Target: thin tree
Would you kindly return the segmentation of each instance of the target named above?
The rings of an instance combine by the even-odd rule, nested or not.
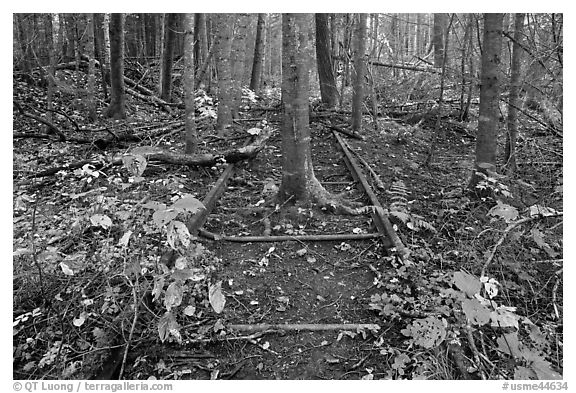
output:
[[[499,66],[501,62],[502,30],[504,13],[485,13],[484,18],[483,47],[482,55],[480,97],[479,117],[475,157],[475,170],[469,183],[469,189],[474,190],[483,176],[479,174],[489,175],[495,170],[496,164],[497,137],[499,114],[500,82],[499,77]]]
[[[194,14],[188,12],[184,17],[184,66],[183,81],[185,112],[185,153],[190,154],[195,152],[197,144],[197,134],[195,122],[194,87]]]
[[[54,25],[53,20],[55,18],[55,14],[47,13],[49,14],[45,14],[46,38],[47,38],[49,58],[49,67],[47,75],[48,86],[47,91],[47,107],[48,111],[47,116],[47,121],[52,122],[53,97],[55,88],[55,76],[56,56],[54,48],[56,34]]]
[[[316,54],[321,96],[322,102],[329,108],[335,108],[338,101],[338,94],[331,56],[330,41],[330,36],[328,26],[328,14],[322,13],[315,14],[316,30]]]
[[[450,31],[454,18],[454,13],[450,17],[450,21],[448,27],[444,32],[443,43],[444,47],[442,52],[443,56],[442,63],[442,70],[440,80],[440,85],[438,101],[438,107],[434,129],[435,131],[433,135],[426,160],[424,163],[424,167],[428,167],[432,163],[439,135],[441,132],[441,121],[443,114],[445,82],[446,82],[446,76],[447,60],[449,44]]]
[[[111,117],[115,119],[122,119],[126,118],[125,104],[124,73],[124,15],[119,13],[111,14],[109,27],[110,39],[110,65],[111,95],[111,101],[105,113],[106,117]]]
[[[366,65],[365,55],[366,43],[366,30],[367,14],[365,13],[356,14],[355,44],[354,53],[353,82],[352,115],[352,131],[355,133],[359,133],[362,129],[362,110],[364,98],[364,80]]]
[[[202,13],[195,13],[194,32],[194,57],[195,67],[194,71],[197,76],[199,74],[208,54],[208,45],[206,33],[206,14]]]
[[[164,43],[162,55],[162,67],[160,87],[160,98],[166,101],[171,101],[172,91],[172,74],[173,56],[176,36],[175,34],[177,14],[171,13],[165,17],[164,39],[163,42]]]
[[[313,167],[311,153],[308,103],[309,95],[309,76],[312,57],[312,44],[310,38],[312,22],[312,14],[282,14],[282,95],[283,109],[281,130],[282,134],[282,181],[277,196],[279,202],[287,202],[294,203],[299,201],[305,203],[317,202],[322,206],[353,214],[357,212],[350,202],[340,200],[328,193],[316,178]]]
[[[434,67],[441,68],[444,61],[445,41],[444,42],[445,32],[447,27],[448,21],[448,14],[442,13],[435,13],[433,17],[433,36],[434,58]]]
[[[507,122],[507,137],[505,151],[505,160],[507,169],[511,172],[516,171],[516,155],[517,121],[517,112],[519,92],[521,81],[521,57],[522,49],[521,45],[525,13],[518,13],[515,15],[514,34],[514,41],[512,51],[510,78],[510,86]]]
[[[231,70],[230,57],[232,41],[232,31],[233,19],[230,14],[216,14],[214,17],[216,24],[216,49],[216,66],[218,74],[218,109],[216,127],[217,134],[222,136],[227,128],[232,122],[232,118],[231,109],[232,105],[231,84]]]
[[[258,15],[254,52],[253,65],[251,75],[250,89],[258,93],[260,88],[261,81],[263,70],[263,66],[265,50],[265,40],[266,18],[266,14],[260,13]]]
[[[250,14],[241,13],[236,15],[236,21],[230,59],[231,57],[232,83],[232,104],[231,108],[232,118],[234,119],[238,118],[239,107],[241,103],[242,89],[242,84],[244,75],[246,52],[246,47],[247,27],[249,23]]]
[[[95,121],[97,117],[96,110],[96,102],[95,97],[96,93],[95,62],[94,35],[94,14],[86,14],[87,26],[87,43],[86,47],[88,59],[89,59],[88,64],[87,102],[88,112],[88,118],[91,122]]]

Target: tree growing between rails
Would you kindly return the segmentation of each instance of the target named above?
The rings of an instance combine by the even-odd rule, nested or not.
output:
[[[337,196],[332,195],[323,187],[315,176],[311,155],[308,100],[309,96],[309,76],[312,57],[311,37],[312,14],[282,14],[282,94],[283,107],[282,122],[282,181],[277,196],[280,203],[290,201],[290,203],[301,202],[305,204],[313,202],[336,211],[352,214],[359,214],[358,204],[346,201]]]

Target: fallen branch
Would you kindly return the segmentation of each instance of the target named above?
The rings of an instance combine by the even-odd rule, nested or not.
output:
[[[328,128],[334,131],[336,131],[343,134],[356,139],[363,140],[365,139],[362,135],[351,132],[340,127],[335,126],[331,124],[321,121],[322,124]]]
[[[157,161],[169,164],[180,165],[184,165],[192,167],[201,166],[212,166],[222,159],[229,163],[231,163],[256,156],[263,147],[266,140],[270,137],[272,130],[262,131],[252,144],[236,149],[231,149],[219,154],[196,154],[190,155],[165,151],[159,148],[151,148],[151,152],[140,154],[148,160]],[[36,174],[30,175],[31,178],[49,176],[53,175],[62,170],[67,170],[80,168],[87,164],[93,165],[96,169],[100,169],[106,165],[111,165],[115,166],[123,163],[122,159],[123,155],[119,155],[108,161],[104,161],[101,159],[88,159],[51,168]]]
[[[428,68],[423,68],[412,66],[396,64],[384,63],[377,61],[368,61],[368,64],[376,66],[378,66],[396,69],[400,69],[419,72],[423,72],[434,73],[439,74],[440,72],[436,69],[432,67]]]
[[[498,248],[504,241],[508,233],[518,226],[523,224],[529,222],[546,218],[563,217],[563,212],[559,212],[553,215],[539,215],[531,217],[524,218],[514,222],[508,225],[501,237],[498,241],[494,246],[482,268],[480,277],[484,277],[487,269],[489,265],[493,260],[495,256],[496,252]]]
[[[296,241],[333,241],[356,240],[363,240],[380,238],[381,234],[377,233],[357,234],[337,234],[329,235],[331,234],[311,235],[291,235],[269,236],[244,236],[240,237],[230,236],[223,236],[212,233],[201,228],[198,233],[198,234],[206,238],[213,240],[220,240],[232,242],[273,242]]]
[[[380,326],[376,324],[232,324],[227,326],[227,329],[245,332],[255,332],[271,330],[296,331],[322,331],[345,330],[353,331],[362,330],[379,330]]]
[[[49,129],[58,135],[61,141],[66,141],[66,137],[62,131],[53,123],[39,116],[30,113],[25,111],[18,102],[14,101],[13,103],[16,108],[20,114],[24,116],[32,119],[47,126]]]

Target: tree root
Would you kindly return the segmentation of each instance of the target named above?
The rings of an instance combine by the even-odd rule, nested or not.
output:
[[[325,209],[336,214],[359,215],[367,213],[367,209],[362,203],[350,201],[343,198],[343,194],[334,195],[327,191],[315,177],[312,177],[309,190],[311,202],[316,203],[321,209]]]

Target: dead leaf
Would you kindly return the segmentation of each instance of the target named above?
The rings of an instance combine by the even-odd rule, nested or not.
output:
[[[209,301],[214,311],[219,314],[223,311],[226,301],[224,294],[222,292],[221,287],[222,281],[219,281],[215,284],[210,285],[209,290]]]

